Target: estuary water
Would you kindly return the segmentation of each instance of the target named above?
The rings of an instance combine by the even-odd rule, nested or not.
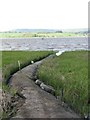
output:
[[[11,38],[7,39],[9,38],[3,38],[5,39],[0,38],[0,50],[28,50],[33,51],[31,50],[36,51],[48,50],[59,51],[63,51],[78,50],[87,50],[88,48],[88,37],[73,37],[75,38],[71,37],[73,38],[69,37],[71,38]]]

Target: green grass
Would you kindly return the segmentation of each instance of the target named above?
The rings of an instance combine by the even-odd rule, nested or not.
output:
[[[2,67],[2,52],[0,50],[0,70]]]
[[[4,82],[6,81],[7,83],[7,81],[12,74],[19,70],[18,61],[19,59],[20,62],[21,67],[20,65],[21,69],[22,68],[32,63],[30,62],[32,61],[36,62],[36,61],[40,60],[45,57],[48,56],[48,55],[54,53],[51,51],[2,51],[2,67],[3,69],[2,70]]]
[[[74,110],[83,115],[88,113],[88,103],[87,105],[88,97],[88,52],[86,51],[75,51],[71,52],[66,52],[61,55],[61,56],[46,60],[40,67],[37,74],[39,75],[37,76],[47,84],[51,85],[55,88],[56,92],[56,95],[60,95],[63,101],[64,101],[70,105]],[[4,83],[6,83],[10,76],[14,73],[19,70],[18,63],[17,61],[19,60],[21,64],[21,68],[22,68],[30,64],[31,64],[32,59],[34,62],[39,60],[53,53],[52,51],[3,51],[2,54],[2,63],[3,77]],[[6,91],[7,90],[9,89],[8,86],[5,86]],[[63,95],[62,93],[63,91]]]
[[[56,95],[60,95],[62,100],[69,104],[75,111],[83,115],[88,113],[88,52],[86,51],[73,51],[71,52],[66,52],[62,54],[62,55],[46,61],[41,65],[38,71],[38,77],[47,84],[51,85],[55,88],[56,92]]]
[[[79,34],[73,33],[17,33],[11,32],[13,33],[7,33],[9,32],[6,33],[2,32],[4,33],[0,33],[0,38],[25,38],[38,37],[84,37],[85,35],[86,34],[78,33]]]
[[[19,60],[21,65],[20,67],[21,69],[26,66],[32,63],[30,62],[33,61],[35,62],[40,60],[49,55],[53,53],[53,51],[2,51],[2,65],[3,81],[2,86],[1,86],[3,90],[6,94],[10,94],[11,96],[15,96],[17,91],[17,90],[13,88],[9,88],[11,87],[7,84],[10,77],[10,76],[19,70],[18,61]],[[10,117],[9,113],[13,113],[13,116],[16,112],[16,111],[13,107],[11,110],[11,108],[6,112],[7,111],[3,111],[2,118],[6,118]]]
[[[2,69],[1,71],[2,67],[2,52],[0,50],[0,74],[2,73]],[[2,82],[0,80],[0,90],[2,87]]]

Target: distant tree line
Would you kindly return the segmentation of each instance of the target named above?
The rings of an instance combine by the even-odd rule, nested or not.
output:
[[[61,30],[57,31],[55,32],[57,33],[63,33],[63,31]]]

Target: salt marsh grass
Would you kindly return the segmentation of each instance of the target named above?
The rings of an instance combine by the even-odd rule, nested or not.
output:
[[[56,95],[60,95],[61,99],[66,102],[70,106],[77,112],[83,115],[87,114],[88,112],[88,51],[74,51],[70,52],[66,52],[64,53],[60,56],[53,58],[50,59],[44,62],[40,67],[38,71],[38,77],[47,84],[51,85],[55,88],[56,92]]]
[[[3,51],[2,54],[2,66],[3,70],[2,68],[4,83],[6,81],[7,83],[7,81],[13,73],[14,73],[20,69],[32,63],[30,62],[33,61],[35,62],[42,59],[47,56],[53,53],[52,51]],[[18,60],[20,62],[20,66],[18,66]]]

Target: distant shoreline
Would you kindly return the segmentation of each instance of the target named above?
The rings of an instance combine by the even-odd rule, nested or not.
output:
[[[88,34],[86,33],[73,33],[65,32],[61,33],[57,32],[58,33],[54,32],[52,32],[48,33],[50,32],[46,33],[42,32],[38,33],[33,33],[29,32],[25,33],[19,32],[5,32],[7,33],[3,32],[1,33],[0,34],[0,38],[43,38],[41,39],[48,38],[62,38],[66,37],[64,38],[70,37],[68,38],[73,37],[88,37]]]

